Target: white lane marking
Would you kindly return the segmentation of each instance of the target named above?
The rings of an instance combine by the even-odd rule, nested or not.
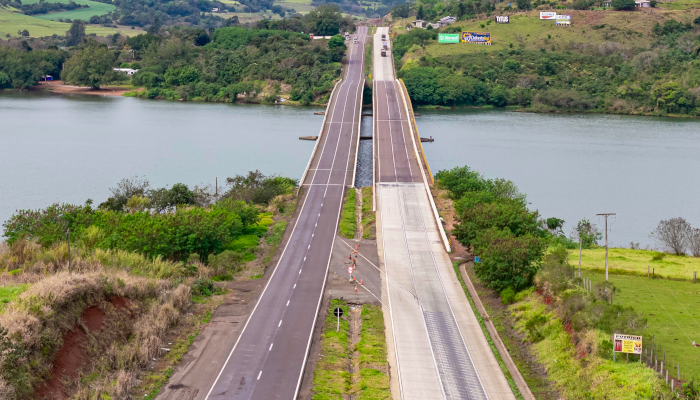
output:
[[[310,247],[310,243],[307,247],[308,250]]]
[[[270,347],[268,351],[272,351],[271,350],[273,346],[273,342],[270,346]]]
[[[258,376],[257,379],[258,381],[260,379],[262,372],[263,371],[260,371]]]
[[[253,310],[248,317],[244,326],[228,356],[224,364],[218,374],[214,382],[210,388],[205,398],[208,399],[226,367],[245,332],[261,301],[258,301]],[[260,298],[263,298],[277,271],[278,267],[284,259],[288,246],[291,241],[287,241],[284,248],[281,256],[276,265],[270,278],[264,288]],[[355,72],[354,63],[351,63],[346,78],[341,81],[341,88],[337,97],[339,97],[343,87],[347,83],[354,84],[354,80],[347,81],[347,76]],[[306,359],[304,359],[300,373],[294,397],[297,396],[302,375],[305,367]],[[303,215],[306,201],[310,196],[305,196],[299,216]],[[297,218],[294,224],[290,237],[294,235],[298,222],[302,218]],[[324,277],[323,287],[325,290],[326,278],[329,268],[330,258],[330,254],[329,257],[326,273]],[[322,289],[317,308],[317,315],[320,308],[320,304],[323,293]],[[326,147],[327,141],[324,141],[323,148],[320,152],[322,157]],[[333,110],[333,115],[335,116],[338,103],[338,101],[335,102]],[[311,335],[307,344],[307,349],[306,353],[308,354],[311,339]],[[339,220],[340,213],[340,209],[339,207],[336,227]],[[313,182],[318,171],[314,171],[314,175],[311,181]],[[315,320],[314,320],[311,331],[312,334],[315,327]],[[328,184],[326,186],[326,191],[324,191],[324,197],[326,197]],[[364,52],[361,52],[361,61],[364,57]],[[348,93],[346,93],[346,100],[345,104],[347,104]],[[351,47],[351,56],[352,52],[355,48],[355,46]],[[334,155],[334,160],[337,153],[337,146]],[[358,90],[362,89],[358,85]],[[343,118],[345,113],[345,109],[343,112]],[[331,248],[331,255],[332,253],[333,245]],[[301,274],[301,270],[300,268],[299,274]],[[330,128],[328,133],[330,134]]]
[[[307,257],[305,255],[304,260],[305,262]]]
[[[297,287],[295,286],[298,284],[294,284],[293,289]]]
[[[331,251],[328,257],[326,270],[324,275],[323,286],[319,298],[315,315],[318,315],[326,284],[329,270],[332,253],[334,248],[335,240],[332,240]],[[299,391],[301,381],[306,363],[306,356],[302,363],[296,389],[293,398],[297,398]],[[316,319],[314,319],[309,335],[305,354],[308,356],[312,338],[316,323]],[[338,206],[335,226],[338,226],[340,219],[340,215],[342,208],[342,200]],[[357,90],[355,94],[355,104],[358,102],[359,94],[362,89],[361,85],[357,85]],[[359,69],[362,70],[362,61],[364,58],[364,51],[360,51],[360,64]],[[350,151],[348,151],[346,163],[346,172],[347,170],[347,164],[350,158]],[[353,121],[356,117],[356,107],[353,107]],[[347,182],[347,171],[344,177],[344,186]],[[362,34],[364,40],[364,35],[366,35],[366,28],[364,27]],[[326,195],[328,186],[326,186],[326,193],[324,193],[324,198]],[[345,108],[343,114],[343,119],[345,116]],[[346,105],[348,95],[346,93]],[[350,50],[355,49],[355,45]]]
[[[286,305],[287,307],[289,305],[290,301],[289,299]]]
[[[312,238],[313,238],[315,234],[312,234]]]
[[[278,327],[280,327],[282,322],[282,321],[281,319],[278,325]]]

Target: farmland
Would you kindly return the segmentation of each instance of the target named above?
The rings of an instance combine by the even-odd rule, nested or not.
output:
[[[609,248],[609,267],[612,272],[620,274],[641,275],[646,276],[648,268],[653,268],[656,274],[666,278],[691,280],[694,271],[700,272],[700,258],[685,256],[679,256],[647,250],[637,250],[621,248]],[[605,261],[605,249],[601,248],[582,250],[582,269],[604,271]],[[578,266],[578,250],[569,250],[569,260],[572,265]]]
[[[63,35],[69,30],[71,24],[41,19],[11,12],[4,8],[0,7],[0,36],[4,36],[8,34],[15,36],[18,30],[28,30],[31,37],[35,37],[50,36],[54,34]],[[140,32],[136,30],[122,29],[117,29],[98,26],[86,26],[86,34],[108,35],[120,31],[122,33],[134,36]]]
[[[696,284],[686,281],[676,281],[664,279],[649,279],[645,277],[611,274],[609,280],[621,291],[614,296],[614,302],[633,307],[637,311],[641,312],[647,319],[648,323],[644,337],[644,347],[650,347],[652,334],[659,346],[659,350],[665,349],[668,358],[667,365],[681,364],[681,372],[685,378],[700,378],[700,365],[697,361],[700,357],[700,348],[692,345],[693,341],[700,344],[700,284]],[[604,274],[583,272],[583,276],[591,279],[594,284],[604,282]]]
[[[60,19],[79,19],[87,21],[93,16],[97,15],[98,16],[107,14],[115,10],[116,6],[89,0],[75,0],[74,2],[78,4],[86,4],[90,6],[89,8],[83,8],[69,11],[45,14],[36,16],[36,18],[44,20],[58,21]],[[24,0],[22,4],[31,4],[38,3],[40,0]],[[51,3],[69,3],[70,0],[50,0]]]

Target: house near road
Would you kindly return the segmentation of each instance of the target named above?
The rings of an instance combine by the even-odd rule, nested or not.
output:
[[[426,23],[424,20],[418,19],[414,21],[412,21],[412,23],[413,27],[420,28],[424,28],[426,27]]]
[[[138,71],[138,70],[130,68],[113,68],[114,71],[126,73],[129,76],[131,76]]]
[[[438,22],[439,27],[441,28],[453,23],[456,22],[457,19],[454,17],[450,16],[446,16],[446,17],[441,18]]]

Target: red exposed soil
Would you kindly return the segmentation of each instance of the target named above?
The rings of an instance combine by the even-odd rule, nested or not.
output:
[[[87,342],[87,335],[80,325],[76,324],[72,329],[64,335],[62,346],[56,355],[51,370],[51,378],[37,389],[34,398],[39,399],[61,400],[70,398],[64,386],[64,378],[71,380],[78,377],[81,368],[87,366],[90,361],[90,357],[85,346]],[[96,306],[92,306],[85,309],[80,318],[91,334],[99,332],[107,316],[104,310]],[[128,310],[129,300],[123,297],[115,296],[108,301],[118,310]]]

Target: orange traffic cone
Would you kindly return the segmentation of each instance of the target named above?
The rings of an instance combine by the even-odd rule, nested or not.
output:
[[[360,285],[363,285],[363,281],[361,278]]]
[[[357,292],[357,285],[355,285],[355,292]]]

